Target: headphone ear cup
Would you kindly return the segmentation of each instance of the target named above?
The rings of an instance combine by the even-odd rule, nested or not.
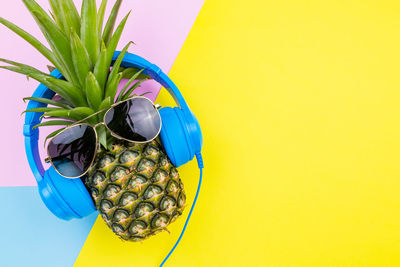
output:
[[[188,162],[194,158],[194,154],[191,148],[191,145],[183,117],[182,110],[179,108],[164,107],[160,111],[162,122],[162,128],[160,133],[160,137],[167,154],[174,166],[178,167]]]
[[[91,198],[81,179],[69,179],[62,176],[51,166],[45,173],[43,182],[39,184],[39,190],[42,200],[51,212],[59,218],[65,220],[69,220],[73,218],[82,218],[90,214],[96,210]]]
[[[46,171],[42,180],[38,184],[38,190],[41,198],[46,207],[57,217],[63,220],[69,220],[73,218],[73,212],[68,206],[58,192],[54,187],[50,178],[49,177],[49,173],[50,172]]]

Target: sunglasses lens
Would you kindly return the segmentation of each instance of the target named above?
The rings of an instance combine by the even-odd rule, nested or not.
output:
[[[146,98],[133,98],[118,105],[110,109],[105,116],[105,123],[110,130],[122,138],[135,142],[146,142],[154,139],[160,131],[161,127],[161,120],[158,111],[154,106],[151,101]]]
[[[76,178],[82,176],[89,168],[93,160],[96,150],[96,135],[95,131],[91,126],[85,125],[77,125],[66,130],[57,135],[49,142],[48,149],[49,156],[56,170],[62,175],[69,178]]]

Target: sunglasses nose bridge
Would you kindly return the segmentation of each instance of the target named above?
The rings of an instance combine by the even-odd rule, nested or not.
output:
[[[95,129],[97,128],[97,127],[102,125],[106,127],[105,128],[111,135],[112,136],[116,138],[121,139],[121,137],[113,132],[111,129],[109,129],[105,123],[106,122],[100,122],[92,127]],[[100,144],[99,141],[98,143]]]
[[[93,126],[94,130],[95,129],[99,126],[104,125],[106,124],[104,122],[100,122]]]

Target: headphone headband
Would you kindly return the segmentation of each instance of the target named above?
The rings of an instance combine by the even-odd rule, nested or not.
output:
[[[179,107],[184,110],[189,110],[188,106],[182,95],[177,87],[168,76],[164,73],[162,71],[157,65],[151,63],[145,59],[139,56],[130,53],[126,53],[124,57],[121,65],[125,67],[134,67],[140,69],[144,69],[143,72],[144,74],[148,75],[163,86],[173,97],[174,100]],[[119,51],[114,53],[113,59],[113,63],[118,57],[120,53]]]
[[[162,85],[172,96],[174,100],[181,109],[185,111],[190,111],[188,106],[179,90],[169,77],[156,65],[151,63],[143,58],[134,54],[126,53],[121,64],[123,67],[134,67],[139,69],[143,69],[144,74],[148,75]],[[45,170],[44,169],[40,157],[38,148],[39,130],[37,129],[31,129],[41,121],[41,113],[35,112],[27,112],[25,116],[25,123],[23,129],[23,133],[25,137],[25,146],[29,164],[34,175],[38,183],[42,181]],[[38,97],[51,99],[55,94],[54,92],[44,85],[40,84],[33,94],[33,97]],[[28,104],[28,109],[48,106],[45,104],[30,100]],[[62,78],[62,74],[58,70],[54,70],[50,75],[58,79]],[[119,57],[120,52],[115,52],[113,58],[113,63]]]

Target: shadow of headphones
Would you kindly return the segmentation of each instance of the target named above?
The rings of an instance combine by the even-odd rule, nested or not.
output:
[[[174,99],[178,106],[173,108],[169,107],[164,107],[159,110],[162,121],[162,128],[160,134],[160,138],[168,156],[173,164],[178,167],[192,160],[195,155],[201,159],[201,152],[203,140],[199,122],[189,108],[182,95],[176,86],[172,81],[159,67],[136,55],[128,53],[124,56],[121,66],[126,67],[132,67],[140,69],[144,69],[143,73],[149,76],[167,89]],[[41,122],[41,113],[26,113],[23,131],[25,138],[25,148],[30,167],[38,184],[38,190],[43,201],[49,210],[57,217],[64,220],[69,220],[73,218],[82,218],[96,211],[92,198],[83,183],[81,179],[70,179],[60,176],[52,166],[48,170],[44,170],[40,158],[38,148],[39,130],[31,128]],[[41,83],[32,96],[50,99],[56,94]],[[30,100],[28,104],[28,109],[47,106],[45,104]],[[50,74],[58,79],[62,77],[60,72],[56,70]],[[113,59],[114,62],[121,52],[115,52]],[[202,160],[199,160],[199,167],[202,167]]]

